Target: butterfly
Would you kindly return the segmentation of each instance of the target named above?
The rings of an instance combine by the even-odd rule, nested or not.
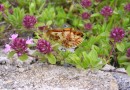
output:
[[[52,40],[54,40],[60,42],[62,45],[63,46],[67,48],[71,48],[75,47],[73,48],[77,47],[81,42],[82,44],[83,38],[83,33],[79,31],[75,31],[73,28],[66,28],[62,29],[56,29],[48,30],[46,33],[48,37]]]

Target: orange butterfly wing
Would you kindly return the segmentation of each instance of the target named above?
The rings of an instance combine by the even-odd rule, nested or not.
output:
[[[76,47],[81,43],[82,43],[83,39],[83,33],[78,31],[75,31],[71,28],[66,28],[62,30],[48,30],[47,35],[53,40],[55,40],[61,42],[63,46],[67,48]]]

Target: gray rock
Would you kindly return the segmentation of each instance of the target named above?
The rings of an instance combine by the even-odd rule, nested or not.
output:
[[[114,70],[116,68],[110,65],[106,64],[102,69],[103,70]]]
[[[39,63],[37,62],[31,65],[27,62],[22,62],[15,57],[12,59],[13,61],[8,60],[10,59],[3,59],[7,56],[0,51],[0,56],[2,61],[7,61],[9,62],[5,64],[7,65],[0,65],[0,89],[3,90],[118,90],[118,87],[116,79],[113,77],[111,73],[107,72],[100,71],[84,70],[78,69],[71,67],[64,67],[51,65],[47,65],[42,63]],[[28,60],[30,61],[34,58],[32,58]]]
[[[120,90],[130,90],[130,76],[126,75],[128,74],[116,73],[112,73],[113,75],[116,79],[118,83],[119,89]]]
[[[113,78],[114,76],[117,81],[119,88],[119,90],[130,90],[130,76],[126,75],[128,74],[118,73],[121,72],[127,73],[126,72],[125,68],[119,68],[115,69],[113,66],[109,65],[104,65],[106,66],[102,69],[105,70],[109,70],[107,71],[111,70],[115,70],[115,72],[111,72],[111,73],[113,76]],[[118,72],[118,71],[119,71],[120,72]]]
[[[116,71],[125,72],[126,74],[126,72],[125,68],[117,68]]]
[[[6,89],[23,90],[118,90],[118,86],[116,81],[111,74],[106,72],[100,71],[84,70],[67,67],[64,67],[52,65],[48,65],[35,63],[27,67],[32,67],[28,70],[26,66],[25,68],[24,66],[24,71],[20,72],[19,73],[19,68],[16,67],[11,65],[10,66],[8,65],[9,68],[8,69],[6,68],[5,70],[6,65],[0,65],[0,71],[1,71],[2,68],[6,74],[7,75],[0,75],[0,85],[1,89]],[[15,70],[10,69],[12,68],[15,68]],[[2,73],[4,72],[0,72],[1,74]]]
[[[26,70],[23,68],[19,68],[18,71],[20,72],[24,72]]]

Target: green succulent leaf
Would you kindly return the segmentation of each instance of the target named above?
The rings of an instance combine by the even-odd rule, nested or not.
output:
[[[36,11],[36,3],[34,2],[32,2],[29,7],[29,11],[32,16]]]
[[[100,16],[100,13],[95,13],[90,16],[92,17],[96,17]]]
[[[23,16],[24,18],[25,13],[24,9],[16,8],[13,9],[13,14],[8,13],[7,15],[7,19],[6,19],[10,24],[11,22],[12,26],[16,27],[17,28],[21,28],[22,26]]]
[[[50,21],[47,21],[46,25],[50,26],[52,23],[51,19]]]
[[[11,51],[10,53],[9,51],[8,58],[9,58],[13,57],[15,53],[15,51]]]
[[[123,52],[125,49],[125,45],[122,43],[117,43],[116,46],[119,51]]]
[[[52,64],[56,64],[56,60],[55,56],[51,53],[49,54],[46,55],[46,56],[48,60],[48,62]]]
[[[21,61],[24,61],[28,59],[28,55],[26,54],[21,55],[19,58]]]
[[[89,57],[91,57],[91,59],[96,60],[98,57],[98,55],[95,49],[92,49],[89,54]]]
[[[80,58],[75,54],[71,54],[70,53],[69,58],[77,64],[80,64]]]
[[[121,65],[122,64],[128,61],[126,55],[124,55],[119,57],[118,56],[118,61]]]
[[[89,59],[87,54],[84,50],[84,52],[82,52],[83,58],[83,62],[82,60],[83,66],[84,68],[88,68],[90,63],[90,59]]]
[[[129,24],[130,19],[126,17],[124,18],[123,19],[123,26],[127,26],[128,22]]]
[[[130,76],[130,65],[128,65],[126,69],[128,75]]]

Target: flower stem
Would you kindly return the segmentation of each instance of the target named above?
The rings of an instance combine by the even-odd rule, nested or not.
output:
[[[37,60],[39,60],[42,59],[37,56],[35,56],[28,54],[27,53],[28,56],[36,59]]]
[[[110,60],[110,58],[113,54],[113,60],[111,60],[111,64],[115,67],[119,67],[119,64],[118,64],[116,51],[115,48],[116,50],[116,43],[115,40],[112,44],[112,48],[110,52],[109,58]]]

